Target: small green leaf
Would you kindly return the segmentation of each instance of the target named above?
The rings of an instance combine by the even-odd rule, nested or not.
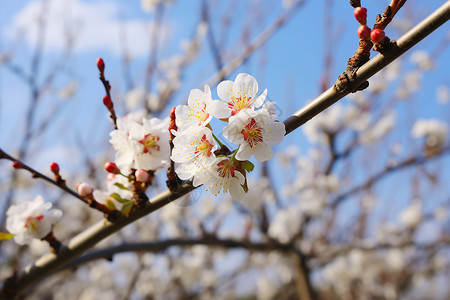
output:
[[[128,190],[128,188],[126,188],[123,184],[119,183],[115,183],[113,184],[123,190]]]
[[[115,210],[116,208],[115,204],[114,203],[111,199],[107,199],[106,202],[106,206],[111,209]]]
[[[245,183],[242,185],[241,185],[243,188],[246,194],[247,192],[248,194],[249,188],[248,190],[247,179],[245,179]]]
[[[254,168],[254,164],[249,161],[245,161],[243,164],[244,167],[247,172],[252,172]]]
[[[14,237],[14,234],[2,232],[0,232],[0,241],[4,241],[9,240]]]
[[[121,212],[125,214],[126,215],[128,215],[132,208],[134,204],[132,201],[128,201],[128,203],[127,203],[122,206]]]
[[[109,194],[111,195],[109,196],[113,198],[120,203],[124,204],[125,203],[129,202],[130,200],[123,199],[120,195],[116,193]]]

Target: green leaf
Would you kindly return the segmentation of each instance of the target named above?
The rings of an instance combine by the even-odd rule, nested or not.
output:
[[[123,190],[128,190],[128,188],[126,188],[123,184],[119,183],[115,183],[113,184]]]
[[[109,196],[113,198],[120,203],[124,204],[125,203],[130,202],[130,200],[128,200],[121,198],[121,196],[120,195],[116,193],[109,194],[111,195]]]
[[[121,212],[125,214],[126,215],[128,215],[132,208],[134,204],[132,201],[128,201],[128,203],[127,203],[122,206]]]
[[[245,181],[243,185],[241,185],[243,188],[246,194],[247,192],[248,194],[249,188],[248,190],[247,179],[245,179]]]
[[[243,164],[244,167],[247,172],[252,172],[254,168],[254,164],[249,161],[245,161]]]
[[[15,235],[10,233],[0,232],[0,241],[4,241],[9,240],[15,236]]]
[[[111,199],[107,199],[106,202],[106,206],[111,209],[115,210],[116,208],[115,204],[114,203]]]

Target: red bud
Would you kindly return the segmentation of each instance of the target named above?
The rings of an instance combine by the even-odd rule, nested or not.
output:
[[[50,165],[50,170],[54,173],[56,174],[59,173],[59,165],[57,163],[53,162]]]
[[[110,97],[108,96],[106,96],[103,98],[103,102],[105,106],[109,109],[112,109],[113,108],[113,104]]]
[[[120,172],[119,168],[117,166],[114,162],[109,162],[105,163],[105,167],[104,165],[106,171],[113,174],[119,174]]]
[[[23,168],[23,164],[19,161],[13,161],[12,166],[17,169],[19,169]]]
[[[97,58],[97,62],[96,63],[98,68],[100,72],[101,73],[103,74],[105,67],[105,66],[104,62],[102,58]]]

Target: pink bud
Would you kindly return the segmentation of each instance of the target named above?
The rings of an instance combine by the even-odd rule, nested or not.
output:
[[[50,170],[54,173],[56,174],[59,173],[59,165],[57,163],[53,162],[50,165]]]
[[[119,168],[117,166],[114,162],[106,162],[104,166],[106,171],[113,174],[119,174],[120,172]]]
[[[109,109],[112,109],[113,108],[113,104],[110,97],[108,96],[106,96],[103,98],[103,102],[105,106]]]
[[[373,29],[371,32],[370,36],[373,42],[376,43],[380,43],[385,37],[385,32],[383,30],[379,29]]]
[[[107,181],[111,181],[115,179],[116,177],[116,175],[111,173],[108,173],[107,177]]]
[[[12,166],[14,167],[12,168],[19,169],[23,168],[23,164],[19,161],[13,161]]]
[[[104,62],[102,58],[97,58],[97,59],[96,63],[98,68],[101,74],[102,72],[103,74],[105,67],[105,66]]]
[[[93,188],[89,185],[86,183],[78,183],[77,186],[77,191],[79,195],[83,198],[86,198],[92,196],[93,190]]]
[[[175,113],[176,107],[173,107],[170,112],[170,118],[171,120],[175,120],[176,117]]]
[[[366,23],[367,13],[367,9],[363,7],[356,7],[354,10],[354,15],[357,21],[361,23]]]
[[[371,29],[366,25],[362,25],[358,28],[357,33],[359,37],[359,38],[364,40],[369,38],[371,33]]]
[[[150,174],[146,171],[144,169],[140,169],[135,172],[135,175],[137,182],[148,182],[148,181],[150,178]]]

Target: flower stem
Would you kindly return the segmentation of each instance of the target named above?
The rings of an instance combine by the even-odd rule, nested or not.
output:
[[[220,148],[223,148],[224,146],[221,142],[216,136],[213,132],[212,135],[216,142],[219,144]]]

